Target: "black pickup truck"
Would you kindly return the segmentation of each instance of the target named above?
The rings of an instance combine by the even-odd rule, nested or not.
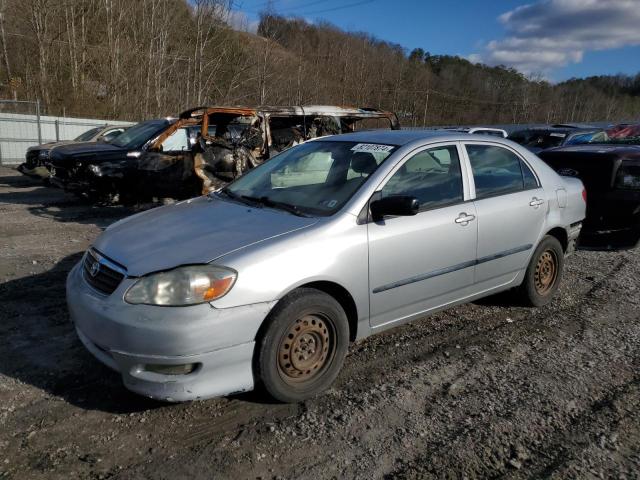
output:
[[[583,225],[579,245],[584,248],[609,249],[620,249],[633,248],[640,243],[640,145],[590,144],[554,148],[538,153],[539,157],[561,175],[579,177],[584,184],[587,192],[587,215]]]

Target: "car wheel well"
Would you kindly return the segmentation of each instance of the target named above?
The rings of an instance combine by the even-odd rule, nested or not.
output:
[[[564,253],[566,253],[568,248],[568,237],[567,233],[565,229],[560,227],[556,227],[545,234],[555,238],[559,241],[562,247]]]
[[[349,325],[349,341],[355,341],[357,334],[358,315],[356,305],[354,300],[350,293],[345,288],[338,284],[330,281],[316,281],[299,286],[287,294],[288,295],[299,289],[306,288],[311,288],[321,291],[334,298],[342,307],[347,317]]]

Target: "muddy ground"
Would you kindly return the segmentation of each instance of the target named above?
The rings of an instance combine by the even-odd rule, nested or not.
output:
[[[171,479],[192,478],[500,478],[640,478],[640,260],[637,252],[580,252],[568,260],[561,293],[551,305],[537,310],[514,306],[508,295],[456,308],[353,345],[337,385],[324,395],[299,405],[273,404],[257,393],[185,404],[162,404],[125,391],[117,374],[98,363],[80,345],[69,322],[64,300],[64,275],[106,225],[132,212],[121,207],[92,207],[8,169],[0,167],[0,479],[135,478]]]

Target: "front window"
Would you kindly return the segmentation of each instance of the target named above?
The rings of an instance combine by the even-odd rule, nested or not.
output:
[[[275,208],[282,207],[294,212],[298,211],[303,214],[326,216],[338,211],[353,195],[367,179],[398,147],[391,145],[351,142],[325,141],[313,141],[291,148],[254,169],[225,188],[220,194],[231,196],[239,200]]]
[[[151,120],[153,121],[141,122],[129,128],[111,142],[112,145],[129,149],[134,149],[142,147],[145,143],[156,136],[170,124],[167,120]]]
[[[162,152],[180,152],[190,150],[190,145],[189,141],[188,132],[186,128],[179,128],[163,141],[162,145]]]
[[[381,197],[404,195],[415,197],[419,201],[421,210],[430,209],[458,203],[463,201],[463,183],[459,158],[455,144],[426,150],[416,154],[404,163],[382,189]]]

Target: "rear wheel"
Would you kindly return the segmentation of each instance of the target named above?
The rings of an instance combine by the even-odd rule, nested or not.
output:
[[[541,306],[545,305],[551,301],[559,286],[561,280],[564,261],[564,253],[561,244],[555,237],[549,236],[545,236],[536,249],[531,259],[525,275],[525,278],[520,288],[521,297],[525,303],[531,306]]]
[[[298,402],[311,397],[328,388],[336,378],[342,366],[348,347],[349,338],[348,323],[345,312],[336,300],[323,292],[313,289],[303,288],[295,291],[280,301],[268,319],[266,328],[259,341],[256,363],[256,373],[265,390],[275,399],[285,402]]]

